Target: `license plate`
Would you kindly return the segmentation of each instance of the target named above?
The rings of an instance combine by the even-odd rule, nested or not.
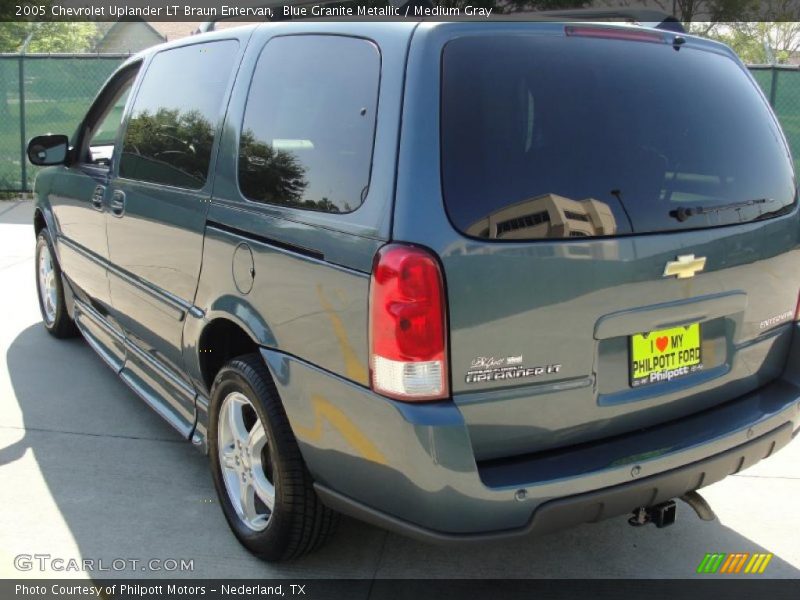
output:
[[[630,386],[637,387],[670,381],[690,374],[702,369],[700,342],[700,324],[690,325],[633,335],[630,339]]]

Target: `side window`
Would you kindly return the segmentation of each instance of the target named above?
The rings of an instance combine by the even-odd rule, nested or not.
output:
[[[81,162],[106,167],[111,164],[113,153],[125,106],[140,66],[135,65],[121,72],[109,84],[90,111],[86,124],[87,128],[82,138]]]
[[[200,189],[205,185],[210,165],[211,155],[225,94],[234,71],[238,45],[237,41],[220,41],[193,45],[160,52],[152,59],[133,104],[131,115],[124,138],[119,173],[120,177],[190,189]]]
[[[268,43],[260,56],[253,76],[242,127],[238,163],[239,186],[244,196],[252,201],[333,213],[351,212],[360,206],[368,191],[372,158],[380,72],[380,54],[375,44],[362,39],[334,36],[304,36],[277,37]]]
[[[130,79],[116,97],[114,102],[110,106],[94,132],[89,143],[94,158],[95,148],[109,146],[113,147],[120,126],[125,105],[129,96],[133,81],[133,79]]]

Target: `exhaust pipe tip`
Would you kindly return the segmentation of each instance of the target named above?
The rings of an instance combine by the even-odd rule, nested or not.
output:
[[[712,521],[716,520],[716,515],[706,500],[696,491],[690,491],[680,497],[680,499],[690,506],[701,520],[708,521]]]

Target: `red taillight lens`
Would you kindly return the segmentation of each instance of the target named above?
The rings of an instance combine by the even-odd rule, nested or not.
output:
[[[399,400],[416,401],[442,399],[448,395],[448,385],[446,337],[445,298],[442,274],[437,260],[428,252],[419,248],[402,245],[388,245],[379,250],[374,262],[370,290],[370,377],[372,389],[379,393]]]
[[[658,43],[665,43],[665,36],[656,32],[641,30],[606,27],[576,26],[565,26],[565,35],[572,37],[585,37],[647,42]]]

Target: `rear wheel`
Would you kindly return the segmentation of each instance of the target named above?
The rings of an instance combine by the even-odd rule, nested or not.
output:
[[[78,330],[69,315],[66,306],[61,271],[47,229],[43,229],[38,235],[37,240],[35,258],[37,277],[36,277],[38,297],[40,310],[45,327],[50,334],[58,338],[64,338],[73,337],[78,334]]]
[[[297,557],[318,547],[334,531],[337,515],[321,503],[313,489],[312,481],[301,456],[273,382],[260,356],[252,354],[231,360],[221,370],[215,379],[211,394],[211,415],[209,433],[209,449],[212,473],[218,496],[226,518],[237,539],[249,550],[265,560],[275,561]]]

